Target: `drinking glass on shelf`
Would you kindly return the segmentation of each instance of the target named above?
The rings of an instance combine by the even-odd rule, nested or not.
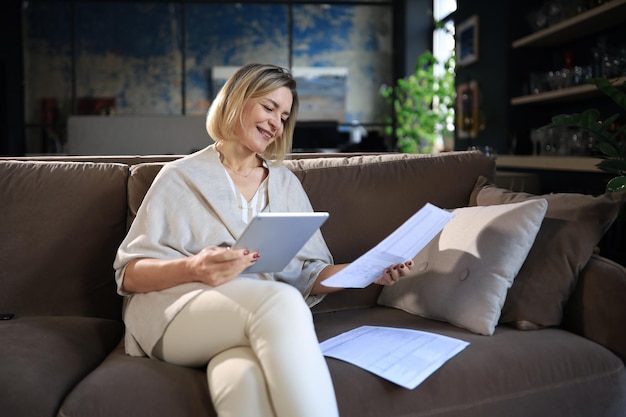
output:
[[[591,136],[586,130],[582,129],[572,129],[571,139],[570,146],[570,154],[576,156],[587,156],[591,155],[592,151],[593,141],[591,140]]]
[[[532,155],[542,155],[551,154],[553,150],[551,139],[551,129],[539,128],[535,129],[531,129],[530,136],[532,147]]]
[[[548,90],[547,85],[547,78],[546,73],[540,72],[533,72],[529,74],[530,94],[538,94]]]
[[[531,146],[532,144],[531,154],[534,156],[538,155],[539,151],[538,147],[540,146],[540,139],[541,133],[540,129],[531,129],[530,134]]]

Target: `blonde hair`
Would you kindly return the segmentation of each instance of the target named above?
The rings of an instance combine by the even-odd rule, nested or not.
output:
[[[239,68],[227,81],[221,89],[212,103],[207,113],[206,128],[209,135],[215,142],[232,140],[234,136],[237,126],[242,124],[242,112],[247,99],[263,96],[282,87],[287,87],[291,92],[293,100],[290,115],[286,121],[281,136],[269,145],[263,155],[267,159],[273,159],[281,163],[291,148],[293,135],[299,103],[296,88],[296,81],[287,69],[273,65],[252,63]]]

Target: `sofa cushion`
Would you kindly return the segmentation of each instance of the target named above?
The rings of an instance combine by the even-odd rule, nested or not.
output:
[[[322,341],[362,325],[389,326],[427,331],[467,341],[471,344],[447,362],[414,390],[405,389],[353,365],[331,358],[327,359],[337,396],[341,417],[409,416],[414,417],[473,417],[496,416],[518,417],[541,416],[586,417],[592,416],[615,417],[622,416],[626,406],[626,373],[623,362],[605,348],[581,337],[559,329],[545,329],[532,332],[522,332],[507,326],[499,326],[492,337],[481,336],[452,325],[412,315],[400,310],[384,307],[319,314],[314,317],[318,338]]]
[[[509,291],[499,322],[512,324],[521,329],[533,329],[549,326],[555,326],[561,324],[563,307],[575,287],[578,275],[593,253],[594,249],[613,222],[626,201],[626,193],[610,193],[598,196],[569,193],[557,193],[541,195],[510,191],[496,186],[485,178],[479,178],[472,196],[471,205],[489,205],[525,201],[535,199],[547,199],[548,207],[544,221],[526,261]]]
[[[400,310],[383,307],[317,314],[314,318],[319,340],[324,340],[361,325],[392,326],[433,332],[468,341],[471,345],[446,363],[414,390],[407,390],[357,367],[335,359],[327,359],[337,396],[341,417],[365,417],[396,416],[481,417],[485,415],[517,416],[544,415],[575,417],[601,416],[618,417],[626,406],[626,374],[623,363],[605,348],[578,336],[558,329],[546,329],[533,332],[521,332],[508,327],[498,327],[492,337],[481,336],[452,325],[415,316]],[[78,384],[63,403],[59,414],[68,417],[103,417],[137,415],[164,415],[181,417],[216,416],[208,392],[204,369],[176,367],[153,359],[127,357],[120,346],[93,372]]]
[[[216,417],[209,394],[205,369],[188,368],[168,364],[154,359],[131,357],[124,353],[121,343],[97,369],[80,382],[63,403],[59,415],[66,417],[159,416],[194,417],[202,416],[209,417]]]
[[[0,409],[3,416],[36,417],[52,417],[56,416],[62,400],[78,382],[96,368],[112,349],[118,344],[123,332],[123,325],[120,321],[107,319],[80,317],[25,317],[0,322],[0,386],[2,390],[0,397]]]
[[[3,244],[0,254],[0,311],[20,315],[80,315],[113,318],[121,318],[121,299],[116,293],[112,264],[117,248],[126,233],[126,194],[128,169],[125,165],[108,163],[68,162],[0,161],[0,174],[2,185],[0,192],[0,240]]]
[[[546,211],[547,203],[543,198],[525,202],[485,207],[467,207],[453,210],[454,217],[444,228],[414,259],[414,272],[395,284],[384,288],[378,300],[380,304],[402,309],[411,313],[438,320],[446,321],[479,334],[492,335],[498,322],[507,292],[524,261],[534,241]]]
[[[154,179],[163,166],[164,162],[152,162],[148,163],[143,163],[132,166],[130,168],[128,184],[128,227],[134,221],[138,210],[144,198]]]

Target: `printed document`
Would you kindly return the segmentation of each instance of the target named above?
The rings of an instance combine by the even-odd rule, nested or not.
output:
[[[350,363],[407,389],[414,389],[446,362],[468,346],[469,342],[437,334],[415,330],[388,327],[362,326],[327,340],[320,344],[324,355]]]
[[[339,272],[322,282],[322,284],[329,287],[352,288],[364,288],[373,282],[384,273],[385,269],[392,265],[404,262],[413,258],[436,236],[453,217],[452,213],[428,203],[391,234],[377,245]]]

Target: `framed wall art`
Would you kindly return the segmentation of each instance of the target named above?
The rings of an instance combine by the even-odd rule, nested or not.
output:
[[[479,28],[478,15],[474,15],[469,18],[458,25],[456,29],[456,46],[457,66],[465,66],[473,63],[477,61],[479,56],[479,51],[478,34]]]
[[[480,90],[477,81],[471,81],[457,85],[456,106],[455,113],[457,118],[456,125],[457,137],[461,139],[476,138],[479,132],[483,129],[480,105]]]

